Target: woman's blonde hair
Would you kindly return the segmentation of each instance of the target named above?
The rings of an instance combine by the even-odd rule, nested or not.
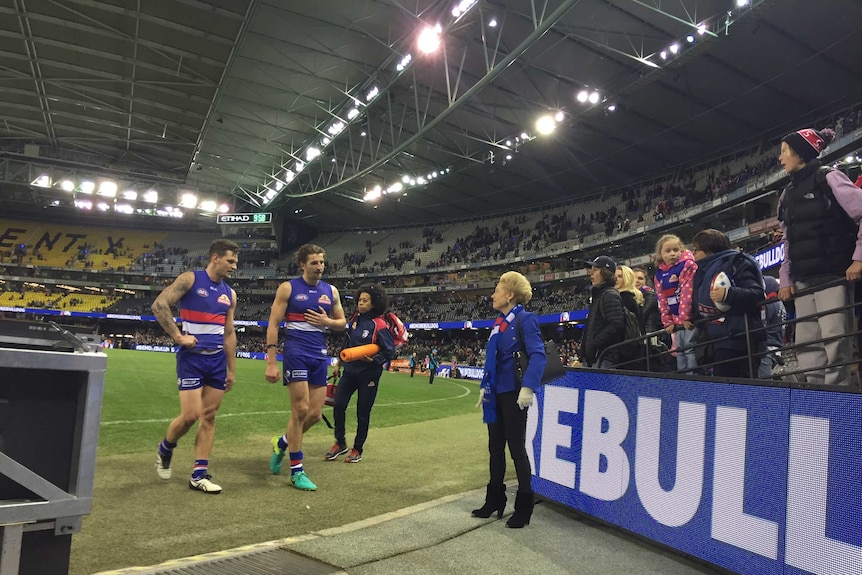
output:
[[[499,283],[505,290],[513,292],[514,296],[515,302],[521,304],[527,304],[531,299],[533,294],[531,285],[528,279],[520,273],[515,271],[508,271],[500,276]]]
[[[664,244],[669,241],[675,241],[679,243],[680,249],[681,251],[685,249],[685,245],[681,239],[677,236],[673,234],[666,234],[661,236],[658,240],[656,244],[655,252],[656,262],[659,263],[663,261],[661,253],[662,248]]]
[[[638,305],[643,305],[643,295],[641,291],[635,287],[635,276],[633,271],[629,266],[621,265],[616,268],[621,272],[622,278],[622,287],[618,288],[618,292],[628,292],[632,293]]]

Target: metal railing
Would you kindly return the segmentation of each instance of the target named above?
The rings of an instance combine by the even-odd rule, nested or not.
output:
[[[776,323],[751,326],[748,314],[737,316],[744,319],[744,332],[730,334],[724,337],[706,340],[699,339],[687,346],[670,349],[666,346],[656,345],[656,341],[667,331],[663,330],[654,331],[637,338],[619,342],[607,347],[600,352],[595,365],[600,365],[612,350],[632,350],[635,343],[640,350],[637,357],[616,362],[610,367],[621,370],[644,372],[682,373],[675,368],[676,360],[675,354],[689,352],[695,353],[717,342],[744,337],[746,346],[745,356],[749,374],[757,374],[762,358],[768,355],[776,359],[778,363],[771,371],[769,379],[779,379],[804,383],[806,373],[829,368],[852,366],[862,361],[857,357],[838,363],[806,368],[793,367],[796,349],[814,344],[823,344],[847,338],[854,338],[862,333],[860,329],[836,336],[826,337],[802,343],[786,343],[779,349],[768,349],[765,344],[759,349],[755,349],[755,341],[766,342],[766,332],[776,327],[794,327],[797,323],[840,312],[860,306],[862,302],[855,302],[824,311],[799,317]],[[846,280],[841,278],[801,290],[797,290],[791,300],[829,288],[851,284]],[[715,366],[739,361],[740,357],[698,364],[693,372],[699,375],[710,375]],[[727,316],[726,312],[700,318],[694,322],[695,329]],[[766,305],[779,301],[776,296],[758,302],[757,307],[761,309]],[[674,369],[666,368],[671,361]],[[763,331],[764,337],[756,337]]]

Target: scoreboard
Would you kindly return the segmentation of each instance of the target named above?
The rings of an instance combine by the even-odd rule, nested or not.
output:
[[[217,224],[268,224],[272,223],[272,213],[268,212],[263,213],[243,213],[221,214],[217,214]]]

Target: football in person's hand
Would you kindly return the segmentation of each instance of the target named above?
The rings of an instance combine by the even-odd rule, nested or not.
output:
[[[731,286],[730,278],[723,272],[719,272],[714,278],[712,284],[712,289],[721,288],[729,289]],[[714,302],[716,307],[721,311],[726,312],[730,310],[730,305],[723,302]]]

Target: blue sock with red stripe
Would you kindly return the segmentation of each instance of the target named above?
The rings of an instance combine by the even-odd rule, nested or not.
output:
[[[172,443],[168,441],[166,437],[160,444],[158,448],[161,455],[167,457],[171,456],[173,450],[177,445],[177,443]]]
[[[192,477],[193,480],[198,480],[203,479],[207,475],[208,465],[208,460],[202,459],[195,460],[195,462]]]
[[[283,436],[279,438],[278,443],[278,448],[283,452],[287,451],[288,443],[287,436],[285,433]]]
[[[303,460],[303,451],[297,452],[290,452],[289,455],[291,471],[291,475],[304,471],[302,460]]]

